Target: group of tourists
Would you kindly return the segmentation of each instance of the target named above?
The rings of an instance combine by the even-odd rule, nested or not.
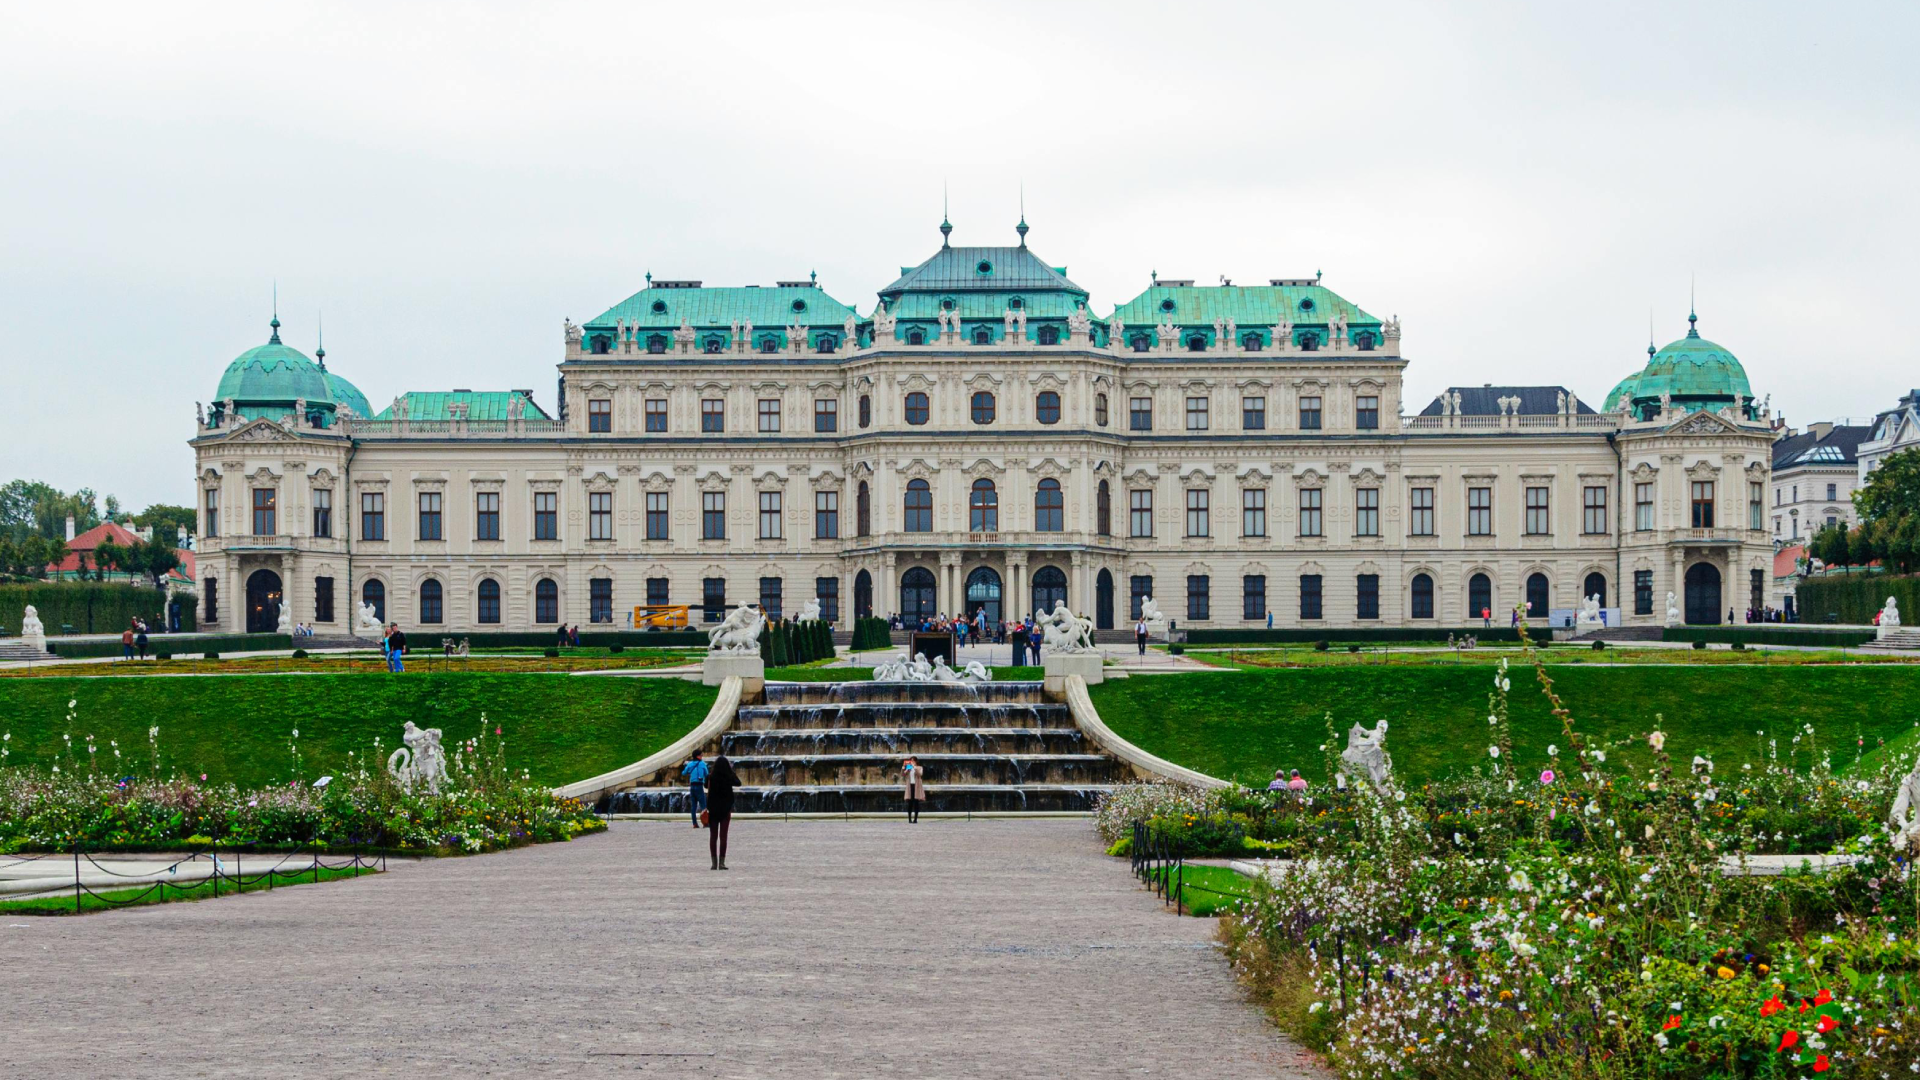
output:
[[[1273,780],[1269,784],[1267,790],[1271,792],[1289,791],[1296,794],[1304,793],[1308,787],[1308,783],[1301,775],[1298,769],[1292,769],[1288,777],[1289,770],[1276,770]]]
[[[135,616],[130,621],[129,627],[122,632],[123,659],[131,660],[135,658],[137,650],[138,658],[145,660],[149,642],[147,622]]]
[[[561,625],[557,632],[557,643],[559,647],[580,647],[580,638],[577,624],[572,625]]]
[[[402,673],[404,669],[404,657],[407,650],[407,639],[397,622],[389,625],[381,640],[381,651],[387,661],[389,673]]]

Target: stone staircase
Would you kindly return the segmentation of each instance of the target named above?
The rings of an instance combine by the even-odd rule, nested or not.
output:
[[[1868,642],[1859,647],[1864,650],[1885,651],[1909,651],[1920,650],[1920,628],[1910,629],[1904,627],[1893,631],[1883,638]]]
[[[21,638],[0,640],[0,662],[42,661],[56,658],[50,652],[27,645]]]
[[[1045,700],[1042,682],[963,683],[767,683],[764,703],[740,706],[732,727],[706,748],[707,754],[726,753],[743,785],[736,792],[736,813],[860,813],[904,811],[900,769],[903,757],[913,754],[924,769],[928,812],[1085,811],[1127,773],[1124,764],[1087,743],[1065,705]],[[602,796],[597,809],[615,813],[686,813],[687,792],[676,767],[644,784]]]

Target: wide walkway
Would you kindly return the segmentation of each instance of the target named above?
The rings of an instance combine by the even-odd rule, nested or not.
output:
[[[0,917],[0,1029],[8,1033],[4,1073],[22,1076],[585,1076],[651,1074],[702,1077],[1324,1077],[1241,997],[1211,940],[1213,921],[1174,917],[1130,879],[1125,862],[1101,856],[1084,820],[739,822],[726,873],[707,869],[706,836],[681,823],[619,822],[605,836],[487,856],[398,866],[382,877],[73,918]]]

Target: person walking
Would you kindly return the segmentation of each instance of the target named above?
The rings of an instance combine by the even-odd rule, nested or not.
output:
[[[708,773],[708,812],[710,852],[713,870],[725,870],[730,821],[734,808],[735,790],[739,785],[739,780],[729,759],[722,753],[713,760]]]
[[[388,651],[389,672],[394,673],[404,673],[404,656],[406,648],[406,635],[400,629],[396,622],[390,626],[386,639],[385,646]]]
[[[709,774],[709,765],[703,760],[702,751],[695,750],[690,760],[684,764],[681,772],[689,780],[689,798],[688,805],[693,828],[701,828],[700,813],[709,806],[706,791],[706,781]]]
[[[1149,628],[1143,616],[1136,622],[1135,633],[1138,653],[1142,658],[1146,655],[1149,636]]]
[[[139,659],[145,660],[149,641],[147,625],[143,621],[137,624],[137,628],[134,638],[134,646]]]
[[[903,762],[902,772],[908,823],[917,823],[925,797],[923,770],[914,756],[909,755]]]
[[[1273,612],[1269,609],[1266,614],[1266,629],[1271,630],[1273,627]]]
[[[134,635],[131,623],[123,632],[121,638],[123,649],[123,660],[129,660],[133,659],[134,647]]]

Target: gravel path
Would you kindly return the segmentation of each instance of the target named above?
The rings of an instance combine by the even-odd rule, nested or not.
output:
[[[1176,919],[1130,879],[1124,862],[1099,855],[1084,820],[738,822],[727,873],[708,870],[705,835],[679,823],[619,822],[605,836],[482,857],[403,865],[372,879],[65,919],[0,918],[0,1029],[8,1033],[4,1073],[23,1076],[409,1076],[670,1074],[697,1077],[1325,1077],[1242,999],[1211,942],[1212,920]]]

